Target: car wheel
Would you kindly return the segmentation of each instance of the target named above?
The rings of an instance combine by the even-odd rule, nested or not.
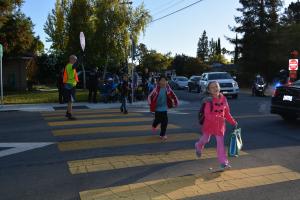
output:
[[[281,117],[286,121],[296,121],[297,117],[296,115],[290,114],[282,114]]]

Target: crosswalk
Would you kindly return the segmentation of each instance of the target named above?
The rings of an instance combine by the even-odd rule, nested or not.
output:
[[[248,188],[296,180],[300,180],[300,174],[282,166],[278,165],[271,165],[240,169],[234,169],[223,172],[212,173],[207,171],[197,174],[190,174],[186,176],[170,177],[160,178],[155,180],[134,182],[124,185],[100,188],[87,188],[77,192],[82,200],[117,200],[122,199],[139,200],[150,199],[163,200],[184,199],[222,192]],[[114,151],[114,148],[120,148],[133,147],[143,148],[143,145],[155,145],[163,143],[158,136],[151,133],[151,124],[152,116],[148,114],[139,112],[133,112],[126,115],[119,113],[119,109],[107,109],[103,110],[80,110],[76,111],[77,121],[67,121],[63,116],[65,111],[57,111],[49,113],[41,113],[50,128],[54,136],[58,138],[57,148],[63,153],[105,149],[110,148]],[[191,146],[184,149],[177,148],[164,151],[160,150],[153,152],[141,153],[137,150],[133,150],[124,154],[114,153],[108,156],[97,156],[91,155],[88,157],[76,160],[70,160],[66,163],[71,177],[76,175],[87,176],[92,173],[102,173],[106,171],[111,171],[129,169],[140,167],[171,164],[181,162],[195,161],[196,159],[194,150]],[[169,144],[196,141],[199,136],[197,132],[188,132],[178,124],[171,121],[168,127],[168,139],[165,143]],[[203,153],[201,159],[207,159],[216,158],[216,148],[207,148]],[[248,152],[241,152],[241,156],[248,156]]]

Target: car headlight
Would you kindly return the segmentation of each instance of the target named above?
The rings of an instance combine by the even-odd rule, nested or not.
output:
[[[238,87],[238,83],[236,82],[237,81],[233,82],[233,87],[237,88]]]

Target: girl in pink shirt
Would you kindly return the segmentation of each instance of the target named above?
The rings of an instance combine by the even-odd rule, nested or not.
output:
[[[207,87],[210,97],[205,99],[203,103],[204,109],[204,120],[202,130],[203,135],[195,145],[196,155],[201,158],[201,153],[204,148],[205,144],[209,142],[210,138],[212,135],[216,137],[217,145],[217,150],[218,160],[221,166],[222,170],[226,169],[231,168],[228,161],[224,144],[225,124],[225,120],[229,122],[232,126],[237,126],[237,122],[233,118],[230,113],[229,105],[228,105],[226,97],[220,93],[220,87],[218,81],[214,81],[209,83]]]

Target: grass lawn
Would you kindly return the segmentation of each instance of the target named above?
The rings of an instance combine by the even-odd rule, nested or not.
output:
[[[47,103],[58,103],[58,91],[52,90],[48,90],[50,91],[45,91],[17,92],[10,92],[4,95],[4,104],[28,104]],[[76,92],[76,102],[86,102],[88,98],[88,90],[77,89]]]

